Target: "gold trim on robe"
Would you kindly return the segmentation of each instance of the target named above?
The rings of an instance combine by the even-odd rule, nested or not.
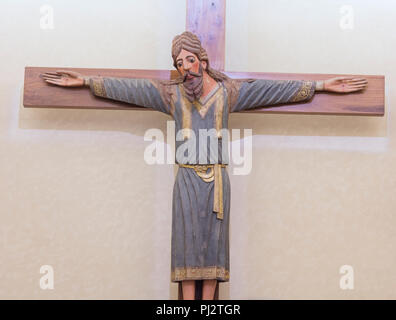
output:
[[[215,126],[218,138],[222,138],[222,131],[221,131],[223,127],[222,125],[223,119],[224,98],[223,92],[218,98],[216,102],[215,109],[215,115],[214,113],[215,121]]]
[[[182,115],[182,129],[190,129],[188,130],[182,130],[184,131],[183,135],[183,139],[188,139],[190,138],[191,128],[191,121],[192,105],[184,95],[183,94],[180,100]]]
[[[90,86],[91,90],[95,95],[103,97],[107,97],[103,79],[99,77],[91,77],[89,83],[90,81]]]
[[[216,279],[220,278],[223,281],[228,281],[230,277],[229,271],[223,267],[213,266],[207,267],[179,267],[174,269],[171,273],[171,277],[172,281],[194,280],[207,279],[207,280],[212,279]]]
[[[309,97],[313,88],[314,84],[312,81],[303,81],[303,83],[301,87],[298,91],[294,97],[291,101],[293,102],[297,102],[305,100]]]

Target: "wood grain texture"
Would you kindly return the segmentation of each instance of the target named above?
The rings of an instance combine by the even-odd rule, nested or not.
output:
[[[202,45],[208,53],[209,61],[211,67],[218,70],[224,70],[225,64],[225,0],[187,0],[186,30],[190,31],[197,35],[200,38]]]
[[[39,75],[44,72],[60,70],[60,69],[77,71],[85,75],[111,77],[170,79],[172,71],[166,70],[159,71],[155,70],[117,69],[61,68],[25,67],[24,107],[92,109],[129,110],[152,110],[137,106],[96,97],[92,94],[88,88],[68,88],[60,87],[46,83]],[[384,76],[353,75],[367,78],[369,83],[366,91],[349,94],[316,93],[311,102],[275,106],[256,109],[242,112],[261,113],[287,113],[341,115],[353,115],[384,116],[384,91],[385,81]],[[261,73],[235,72],[225,72],[232,78],[250,78],[280,80],[284,79],[303,80],[315,80],[326,79],[340,75],[318,74]]]

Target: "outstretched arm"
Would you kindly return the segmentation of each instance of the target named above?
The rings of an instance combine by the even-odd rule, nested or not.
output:
[[[107,77],[87,77],[73,71],[68,71],[60,70],[54,73],[44,73],[42,76],[46,82],[60,86],[73,87],[80,87],[84,86],[89,88],[94,95],[101,97],[124,102],[144,107],[151,108],[164,113],[171,114],[170,106],[169,91],[167,86],[161,84],[159,80],[147,79],[117,78]]]
[[[339,77],[321,81],[283,80],[265,80],[261,79],[244,81],[238,85],[238,97],[235,103],[231,107],[231,112],[235,112],[250,109],[257,107],[262,107],[280,104],[294,103],[298,102],[309,101],[315,93],[315,91],[323,91],[343,93],[348,93],[364,89],[367,85],[367,80],[362,78],[344,77]]]

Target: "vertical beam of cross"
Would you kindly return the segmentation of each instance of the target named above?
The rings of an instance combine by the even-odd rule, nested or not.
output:
[[[195,34],[200,38],[202,45],[206,50],[210,59],[210,66],[215,69],[222,71],[224,70],[225,62],[225,0],[187,0],[186,30],[193,32]]]

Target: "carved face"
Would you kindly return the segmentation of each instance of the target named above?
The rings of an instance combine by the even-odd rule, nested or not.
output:
[[[182,49],[180,53],[176,59],[176,65],[180,74],[183,76],[183,82],[184,90],[188,100],[192,102],[195,100],[200,98],[203,92],[203,68],[206,67],[206,61],[199,61],[196,55],[183,49]]]
[[[190,72],[193,74],[199,74],[199,72],[200,62],[202,65],[203,69],[206,69],[207,64],[206,61],[200,61],[196,55],[184,49],[183,48],[178,56],[177,55],[176,61],[177,69],[182,76],[185,76],[185,74]],[[187,76],[187,80],[191,79],[192,77],[188,75]]]

